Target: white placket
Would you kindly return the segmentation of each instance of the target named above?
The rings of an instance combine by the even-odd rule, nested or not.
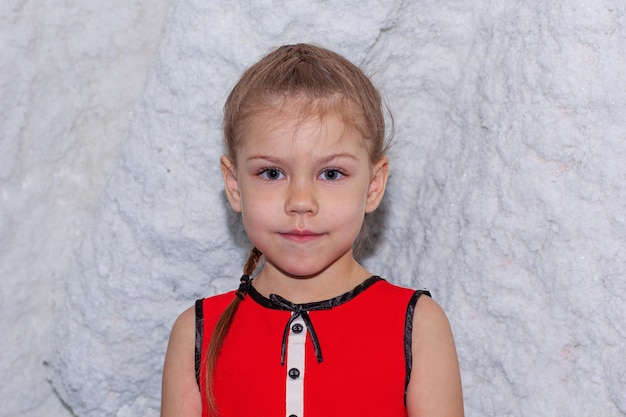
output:
[[[307,331],[305,323],[301,315],[291,323],[287,343],[287,365],[286,388],[286,417],[303,417],[304,405],[304,387],[305,365],[305,346]]]

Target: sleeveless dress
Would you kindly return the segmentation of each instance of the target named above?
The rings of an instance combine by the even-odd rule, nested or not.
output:
[[[431,295],[426,291],[415,291],[393,285],[379,277],[371,277],[349,292],[329,300],[305,304],[294,304],[274,294],[264,297],[251,286],[248,295],[241,302],[220,352],[214,375],[214,393],[220,417],[406,417],[405,396],[411,370],[412,327],[415,305],[422,294]],[[211,417],[206,407],[205,354],[211,335],[219,316],[236,295],[232,292],[196,301],[196,375],[203,402],[203,417]]]

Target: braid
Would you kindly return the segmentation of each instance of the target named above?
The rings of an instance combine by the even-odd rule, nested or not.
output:
[[[220,316],[214,329],[208,346],[206,358],[206,390],[207,404],[210,415],[218,416],[217,407],[214,395],[213,386],[213,376],[219,354],[227,334],[240,303],[244,297],[248,289],[244,287],[250,285],[249,276],[253,273],[257,266],[262,254],[255,246],[250,251],[243,270],[244,275],[241,280],[242,284],[236,296]]]
[[[262,254],[256,247],[253,247],[250,252],[247,259],[242,272],[246,275],[251,276],[256,268]]]

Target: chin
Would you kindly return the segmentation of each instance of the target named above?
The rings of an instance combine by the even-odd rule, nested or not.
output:
[[[279,271],[280,271],[285,275],[293,278],[304,279],[315,277],[326,269],[318,266],[307,266],[296,262],[296,265],[276,265]]]

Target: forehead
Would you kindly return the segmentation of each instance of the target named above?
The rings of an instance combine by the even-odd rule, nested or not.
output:
[[[355,105],[339,96],[335,96],[313,99],[309,99],[305,97],[296,96],[291,98],[272,97],[257,107],[255,111],[249,113],[245,129],[241,138],[240,146],[249,145],[259,140],[261,136],[274,137],[283,137],[291,135],[291,139],[308,137],[313,141],[323,139],[327,141],[334,141],[337,146],[343,140],[357,141],[358,145],[368,148],[361,127],[362,119]]]
[[[262,153],[267,154],[293,154],[302,157],[328,153],[348,151],[367,154],[367,149],[363,140],[357,130],[346,124],[342,116],[330,113],[322,115],[310,114],[304,115],[298,111],[274,111],[258,113],[251,118],[246,135],[240,147],[238,154]]]

